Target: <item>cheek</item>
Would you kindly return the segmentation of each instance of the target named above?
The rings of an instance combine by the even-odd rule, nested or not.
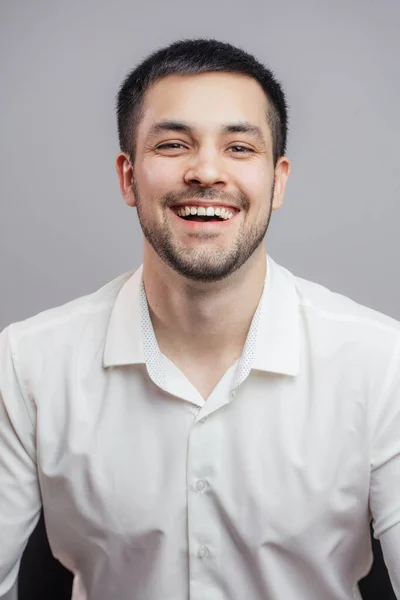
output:
[[[163,193],[177,183],[178,177],[176,165],[171,162],[160,160],[155,160],[142,164],[141,173],[141,179],[142,183],[147,189],[152,190],[156,193],[158,189],[162,193]]]
[[[254,169],[247,169],[247,171],[242,173],[240,179],[240,187],[242,191],[248,198],[252,207],[254,208],[255,212],[262,212],[268,209],[271,199],[273,180],[273,176],[265,172],[265,169]]]

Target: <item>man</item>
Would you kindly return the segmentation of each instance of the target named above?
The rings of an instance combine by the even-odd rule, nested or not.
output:
[[[290,166],[286,155],[287,114],[284,93],[270,71],[241,49],[213,40],[185,40],[153,53],[127,77],[118,95],[118,123],[121,149],[116,164],[122,195],[129,206],[136,207],[145,239],[143,267],[122,275],[92,294],[8,327],[1,333],[0,502],[0,596],[10,589],[17,576],[21,554],[43,506],[49,540],[54,554],[74,575],[73,599],[198,600],[246,599],[259,600],[338,600],[360,598],[357,583],[372,565],[368,523],[373,516],[375,535],[380,538],[394,589],[400,598],[400,408],[399,403],[400,323],[313,283],[297,278],[267,256],[264,241],[272,211],[281,207]]]

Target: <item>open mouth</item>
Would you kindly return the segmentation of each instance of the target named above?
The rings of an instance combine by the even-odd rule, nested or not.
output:
[[[230,220],[235,215],[237,211],[236,209],[223,207],[213,206],[206,207],[202,206],[178,206],[174,207],[171,207],[175,214],[185,221],[200,222],[222,222]]]
[[[223,221],[225,220],[221,217],[215,216],[205,216],[193,215],[190,215],[186,216],[181,216],[181,218],[187,221],[207,222],[214,221]]]

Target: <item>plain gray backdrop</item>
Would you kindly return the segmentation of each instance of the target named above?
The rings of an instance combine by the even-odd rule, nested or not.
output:
[[[127,207],[120,195],[114,165],[118,149],[115,114],[115,96],[122,79],[131,68],[153,50],[181,37],[214,37],[240,45],[271,67],[286,90],[291,114],[288,153],[293,165],[283,208],[273,214],[266,244],[271,256],[299,276],[315,281],[400,320],[399,243],[400,203],[400,114],[400,2],[396,0],[275,1],[173,0],[138,2],[134,0],[64,0],[2,0],[0,7],[0,74],[1,161],[0,194],[1,201],[0,244],[1,298],[0,327],[94,290],[121,273],[142,263],[142,237],[135,210]]]
[[[317,282],[400,320],[399,241],[400,205],[400,114],[400,2],[396,0],[305,0],[265,1],[183,0],[102,0],[0,0],[0,203],[0,268],[1,274],[0,327],[95,290],[124,271],[140,266],[142,258],[142,237],[135,210],[128,208],[120,196],[114,164],[118,149],[114,101],[119,86],[128,71],[153,50],[179,38],[214,37],[241,46],[269,66],[284,86],[290,107],[290,132],[288,149],[292,170],[283,209],[273,214],[266,242],[271,257],[298,275]]]

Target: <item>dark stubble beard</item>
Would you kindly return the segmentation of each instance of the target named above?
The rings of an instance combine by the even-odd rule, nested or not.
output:
[[[249,231],[244,231],[245,224],[244,220],[235,240],[230,247],[210,249],[203,242],[199,248],[187,248],[180,246],[174,241],[174,237],[168,222],[167,211],[170,205],[188,199],[189,193],[182,194],[169,193],[163,197],[164,211],[164,217],[161,225],[149,223],[143,213],[143,206],[136,183],[133,184],[139,221],[145,238],[161,259],[180,275],[193,281],[202,282],[215,282],[228,277],[243,265],[253,254],[262,242],[268,229],[272,211],[272,200],[274,189],[272,189],[269,203],[270,209],[264,220],[254,223]],[[237,197],[206,188],[196,188],[190,191],[190,199],[198,198],[212,200],[217,204],[218,200],[231,203],[245,213],[249,211],[249,200],[243,195]],[[203,239],[216,237],[216,234],[200,234]]]

